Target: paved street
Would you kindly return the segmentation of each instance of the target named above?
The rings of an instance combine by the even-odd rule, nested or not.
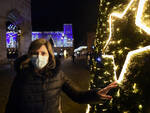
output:
[[[66,75],[74,81],[80,88],[84,90],[88,89],[88,85],[90,77],[89,74],[88,70],[86,68],[85,60],[82,59],[84,58],[81,58],[77,60],[75,60],[75,64],[74,62],[73,64],[71,58],[65,59],[67,60],[62,61],[62,67],[61,65],[62,70],[66,73]],[[12,82],[15,75],[15,74],[12,70],[10,65],[6,65],[4,66],[0,66],[0,113],[4,113],[4,109],[7,102],[9,92],[11,85]],[[75,103],[63,93],[62,94],[62,107],[63,113],[85,113],[86,105],[82,105]]]
[[[4,66],[0,66],[0,113],[4,113],[4,109],[7,102],[9,91],[10,88],[14,77],[15,73],[11,70],[10,65],[6,65]]]
[[[81,89],[86,90],[88,89],[88,85],[89,81],[90,78],[89,73],[86,68],[86,65],[85,60],[84,60],[81,58],[77,60],[76,59],[74,64],[72,63],[70,58],[66,60],[62,65],[62,70],[66,73],[68,77],[72,79]],[[88,105],[78,104],[74,102],[64,94],[62,94],[62,100],[63,104],[62,105],[63,109],[63,113],[85,113],[86,107]]]

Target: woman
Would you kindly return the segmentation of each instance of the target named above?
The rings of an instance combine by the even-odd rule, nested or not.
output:
[[[72,82],[71,80],[66,77],[64,73],[60,70],[59,71],[59,66],[57,66],[55,60],[54,54],[50,43],[44,39],[40,39],[33,41],[30,46],[28,51],[28,55],[25,55],[15,61],[15,69],[17,72],[17,74],[14,80],[11,90],[8,102],[6,108],[6,113],[59,113],[61,112],[60,103],[60,92],[62,91],[66,93],[72,100],[76,102],[85,104],[92,103],[98,103],[103,99],[111,99],[112,97],[108,95],[106,95],[109,90],[116,87],[116,82],[112,83],[103,89],[99,90],[80,91]]]

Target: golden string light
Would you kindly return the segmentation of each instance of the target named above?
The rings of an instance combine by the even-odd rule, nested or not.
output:
[[[126,8],[123,12],[124,13],[114,13],[110,14],[109,21],[109,28],[110,32],[109,33],[109,37],[103,49],[103,54],[106,48],[109,43],[112,36],[112,17],[116,17],[122,19],[120,18],[124,18],[123,17],[126,13],[134,1],[135,0],[131,0],[127,7]]]
[[[90,109],[90,105],[88,104],[86,109],[86,113],[89,113]]]
[[[103,58],[107,58],[112,59],[112,62],[114,66],[113,65],[114,69],[114,73],[115,77],[114,75],[114,80],[117,81],[116,71],[117,67],[115,64],[114,56],[112,55],[102,55]]]
[[[112,35],[112,17],[116,17],[117,18],[122,19],[135,0],[131,0],[123,12],[121,13],[114,12],[110,14],[108,22],[109,22],[109,36],[107,41],[106,42],[104,41],[101,43],[105,43],[105,44],[102,50],[103,55],[101,56],[104,58],[111,58],[114,66],[114,77],[115,81],[119,82],[117,83],[121,83],[121,82],[124,78],[124,74],[125,74],[129,64],[130,64],[131,58],[138,53],[149,51],[150,51],[150,46],[146,46],[146,47],[139,46],[139,49],[131,51],[128,53],[126,58],[122,69],[120,75],[118,79],[117,78],[116,72],[117,66],[115,64],[115,60],[113,55],[107,55],[106,56],[105,51],[107,47],[110,42]],[[143,11],[145,4],[146,0],[139,0],[139,4],[138,6],[136,18],[135,23],[135,25],[144,31],[149,35],[150,35],[150,28],[143,23],[141,19],[143,15]],[[86,111],[86,113],[89,113],[90,109],[90,107],[88,104]],[[138,106],[140,110],[141,110],[143,106],[141,104]],[[133,12],[136,8],[132,8]],[[130,49],[126,47],[125,47],[125,49]],[[118,97],[119,95],[119,90],[118,92]],[[123,113],[127,113],[126,111]],[[102,6],[102,4],[99,5]],[[119,31],[119,30],[120,29],[116,30]],[[108,6],[110,3],[109,1],[109,3]],[[118,42],[119,43],[122,41]],[[135,88],[135,85],[134,86]]]
[[[131,6],[132,4],[135,0],[131,0],[124,11],[122,12],[124,13],[114,13],[114,12],[110,14],[109,21],[109,28],[110,32],[109,33],[109,37],[102,51],[104,55],[103,56],[108,57],[108,56],[110,57],[111,56],[112,60],[113,58],[113,62],[114,62],[114,58],[113,55],[109,55],[107,55],[105,56],[105,51],[105,50],[110,42],[112,35],[112,17],[116,17],[122,19],[123,17]],[[122,79],[123,81],[124,75],[126,72],[127,67],[130,61],[130,59],[134,54],[144,51],[149,50],[150,48],[148,45],[147,47],[145,47],[132,51],[129,52],[127,56],[124,64],[119,77],[117,80],[116,72],[113,72],[115,73],[115,77],[114,77],[117,82],[120,83],[121,83]],[[141,18],[143,14],[144,5],[146,1],[147,0],[140,0],[139,3],[138,7],[137,12],[135,23],[139,28],[143,30],[148,34],[150,35],[150,28],[148,27],[143,23],[142,22]],[[114,71],[116,71],[115,68],[116,67],[115,64],[115,62],[114,65]]]
[[[148,27],[143,23],[142,22],[141,18],[143,13],[144,5],[146,1],[147,0],[140,0],[137,13],[136,20],[136,25],[142,29],[148,34],[150,35],[150,28]]]
[[[116,81],[119,83],[123,80],[124,76],[124,75],[126,72],[128,65],[129,64],[132,57],[133,56],[138,53],[145,52],[150,50],[150,46],[145,46],[147,47],[144,47],[140,49],[139,49],[129,52],[127,56],[124,64],[120,75],[118,80]]]

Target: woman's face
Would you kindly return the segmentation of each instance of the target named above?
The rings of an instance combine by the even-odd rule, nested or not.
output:
[[[49,58],[49,54],[47,49],[45,45],[43,45],[37,50],[36,51],[34,54],[35,55],[48,56]]]
[[[36,70],[39,70],[45,67],[47,64],[49,60],[48,61],[49,57],[49,54],[47,49],[45,45],[42,45],[42,46],[33,53],[32,52],[31,61],[35,67]]]

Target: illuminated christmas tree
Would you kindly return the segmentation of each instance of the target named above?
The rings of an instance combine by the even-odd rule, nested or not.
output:
[[[100,0],[98,21],[97,22],[97,28],[96,32],[97,38],[95,41],[95,45],[94,56],[90,68],[92,79],[91,78],[90,89],[97,88],[102,88],[114,81],[118,81],[119,87],[108,93],[114,97],[110,101],[108,100],[100,104],[93,105],[89,105],[87,112],[92,113],[150,113],[150,93],[149,89],[150,85],[150,29],[150,0]]]

